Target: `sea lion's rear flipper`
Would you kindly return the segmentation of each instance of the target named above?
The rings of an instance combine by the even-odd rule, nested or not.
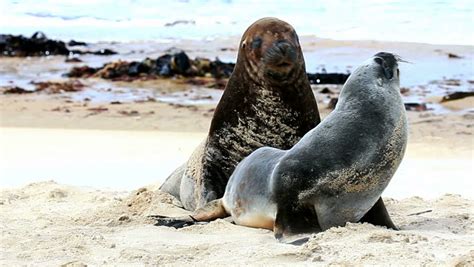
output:
[[[274,235],[279,241],[284,243],[295,244],[295,245],[303,243],[308,239],[309,234],[314,233],[321,232],[316,213],[313,207],[307,206],[298,206],[294,207],[285,206],[277,208],[278,209],[274,226]]]
[[[230,216],[225,210],[222,203],[222,199],[218,199],[208,203],[203,207],[197,210],[191,215],[187,216],[175,217],[170,217],[158,215],[151,215],[147,217],[155,220],[155,226],[165,226],[177,228],[180,228],[196,224],[201,224],[220,218],[224,218]]]
[[[381,197],[379,199],[374,205],[363,217],[360,221],[361,222],[365,222],[380,226],[384,226],[395,230],[399,230],[399,228],[393,223]]]
[[[164,182],[160,187],[159,189],[164,192],[166,192],[172,195],[178,199],[180,199],[180,189],[181,181],[185,171],[187,163],[184,163],[184,164],[177,168]]]

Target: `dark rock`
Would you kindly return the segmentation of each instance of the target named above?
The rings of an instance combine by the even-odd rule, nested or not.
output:
[[[13,87],[7,87],[5,91],[4,90],[4,94],[27,94],[35,92],[31,90],[27,90],[20,87],[15,86]]]
[[[336,73],[315,73],[313,74],[309,73],[307,74],[310,84],[344,84],[345,82],[348,78],[350,74]]]
[[[329,88],[325,87],[318,93],[327,94],[332,94],[333,93]]]
[[[32,56],[65,55],[69,55],[69,51],[66,47],[65,43],[61,41],[52,40],[47,38],[45,34],[41,32],[35,32],[30,39],[21,35],[16,36],[14,35],[0,35],[0,54],[4,56],[17,56],[21,57]]]
[[[130,81],[138,78],[145,79],[152,79],[158,76],[167,77],[171,77],[176,75],[180,75],[188,77],[194,77],[198,76],[205,77],[213,77],[217,79],[228,78],[232,72],[235,64],[221,62],[218,58],[214,61],[202,58],[198,58],[191,61],[184,51],[180,50],[174,49],[175,53],[162,55],[155,60],[148,58],[140,62],[128,62],[120,61],[108,63],[99,68],[93,68],[85,66],[72,68],[70,72],[64,75],[71,77],[85,77],[96,76],[106,79],[110,79],[126,81]],[[216,83],[220,86],[221,82]]]
[[[30,38],[19,35],[10,35],[0,34],[0,55],[7,56],[16,56],[20,57],[35,56],[64,55],[78,54],[111,55],[117,54],[118,53],[110,49],[103,49],[95,51],[69,50],[64,42],[56,40],[48,39],[44,33],[40,32],[35,32]],[[72,40],[67,44],[70,46],[86,45],[86,43]]]
[[[459,59],[464,58],[456,54],[452,53],[448,53],[448,58],[457,59]]]
[[[120,78],[126,76],[127,76],[129,69],[129,65],[130,63],[123,61],[117,61],[115,62],[109,63],[105,65],[98,71],[93,75],[96,76],[106,79],[113,79]]]
[[[79,41],[71,40],[68,42],[68,46],[87,46],[87,43]]]
[[[192,61],[192,65],[195,67],[197,76],[205,76],[206,74],[211,72],[211,60],[209,59],[199,57]]]
[[[440,102],[446,102],[454,100],[461,99],[468,97],[474,96],[474,92],[456,92],[449,94],[443,97]]]
[[[405,87],[401,87],[400,89],[400,93],[403,95],[407,95],[409,93],[410,89]]]
[[[35,32],[32,36],[31,39],[42,40],[46,40],[48,39],[44,33],[40,31],[37,31],[39,32]]]
[[[191,66],[191,64],[189,58],[184,51],[182,51],[172,56],[171,65],[171,70],[176,74],[186,75]]]
[[[129,65],[128,71],[128,75],[131,76],[137,76],[141,74],[142,73],[148,73],[150,69],[151,68],[147,65],[141,62],[131,62]]]
[[[428,109],[425,103],[405,103],[404,102],[405,110],[410,111],[424,111],[428,110]]]
[[[211,70],[210,72],[212,76],[218,79],[223,78],[229,78],[232,73],[234,69],[235,65],[234,63],[225,63],[219,60],[219,58],[216,58],[215,61],[211,62],[210,66]]]
[[[113,55],[118,54],[118,53],[110,49],[102,49],[97,51],[91,52],[90,52],[91,54],[98,55]]]
[[[72,57],[74,58],[68,58],[64,61],[67,63],[79,63],[83,62],[82,60],[76,57]]]
[[[156,63],[156,69],[155,71],[157,75],[168,77],[166,76],[171,76],[173,75],[171,69],[171,62],[172,56],[168,54],[166,54],[157,58]]]
[[[81,77],[89,77],[93,75],[98,72],[101,68],[94,68],[87,66],[82,66],[78,67],[73,67],[70,72],[65,74],[65,76],[70,77],[80,78]]]
[[[110,49],[100,49],[102,50],[92,51],[74,50],[70,50],[70,54],[82,55],[87,54],[91,54],[101,56],[105,56],[118,54],[117,52]]]

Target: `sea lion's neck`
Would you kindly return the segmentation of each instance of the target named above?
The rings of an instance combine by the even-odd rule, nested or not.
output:
[[[233,125],[238,124],[239,120],[245,117],[252,117],[256,112],[263,111],[269,114],[275,114],[275,109],[288,109],[300,114],[300,121],[294,125],[297,131],[299,136],[301,136],[318,124],[320,120],[317,108],[317,105],[304,69],[304,64],[300,69],[296,70],[293,75],[299,75],[289,83],[279,84],[272,83],[262,79],[257,83],[251,78],[248,72],[240,67],[235,69],[229,80],[221,100],[216,108],[209,133],[210,135],[214,134],[216,129],[221,129],[224,125],[229,123]],[[284,113],[278,113],[286,115],[278,116],[286,120],[291,119],[290,114]],[[308,125],[308,127],[300,127],[297,125]]]

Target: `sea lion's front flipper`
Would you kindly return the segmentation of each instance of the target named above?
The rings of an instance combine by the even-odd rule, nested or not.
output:
[[[292,244],[300,244],[306,242],[309,234],[314,233],[321,232],[316,213],[313,207],[307,206],[298,206],[294,207],[288,206],[283,206],[278,208],[278,209],[274,226],[274,235],[280,242]]]
[[[164,192],[166,192],[172,195],[178,199],[180,199],[180,191],[181,181],[187,165],[187,163],[184,163],[184,164],[177,168],[163,183],[160,187],[159,189]]]
[[[376,203],[374,205],[363,217],[360,221],[361,222],[365,222],[380,226],[384,226],[388,228],[390,228],[394,230],[399,230],[399,228],[393,223],[381,197],[380,197]]]
[[[222,203],[222,199],[218,199],[208,203],[203,207],[195,211],[192,215],[177,217],[170,217],[158,215],[149,215],[148,217],[155,220],[155,226],[165,226],[177,228],[180,228],[196,224],[201,224],[220,218],[224,218],[229,216],[225,210]]]
[[[158,215],[149,215],[148,218],[155,220],[154,226],[164,226],[177,228],[181,228],[193,225],[197,223],[191,216],[174,217],[170,217]]]

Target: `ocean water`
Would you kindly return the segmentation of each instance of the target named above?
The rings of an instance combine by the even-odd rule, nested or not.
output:
[[[430,0],[426,1],[396,0],[366,0],[356,1],[334,0],[261,1],[239,0],[191,0],[187,1],[121,0],[0,0],[0,32],[29,35],[38,30],[45,32],[48,36],[67,40],[74,39],[89,41],[125,41],[178,39],[182,38],[199,39],[209,39],[241,34],[256,19],[267,16],[278,17],[292,24],[300,35],[314,35],[318,37],[345,40],[372,40],[417,42],[437,44],[453,44],[474,45],[474,13],[472,0]]]

